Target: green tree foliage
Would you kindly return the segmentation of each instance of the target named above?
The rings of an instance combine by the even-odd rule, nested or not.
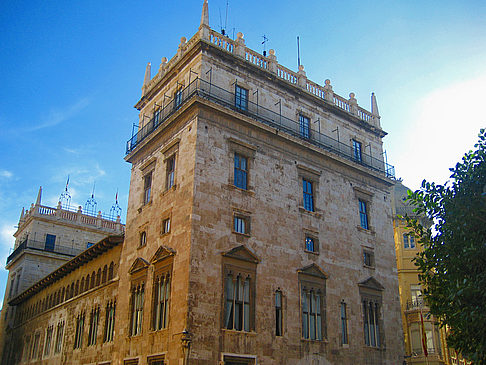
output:
[[[425,288],[424,294],[431,313],[438,317],[442,325],[446,325],[450,330],[447,339],[449,345],[475,364],[486,365],[486,131],[482,129],[479,135],[479,141],[475,146],[476,150],[466,153],[461,162],[451,169],[451,181],[443,185],[423,181],[421,189],[409,194],[408,201],[415,205],[415,212],[426,216],[435,223],[431,230],[424,227],[414,218],[406,217],[423,247],[423,251],[414,260],[421,273],[419,277]]]

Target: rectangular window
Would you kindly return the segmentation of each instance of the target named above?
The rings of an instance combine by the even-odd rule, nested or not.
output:
[[[250,277],[243,278],[240,274],[235,277],[231,274],[228,274],[225,283],[225,313],[224,324],[225,328],[241,331],[250,331]]]
[[[32,346],[31,359],[37,359],[39,354],[39,350],[40,334],[38,331],[37,334],[36,332],[33,339]]]
[[[310,120],[309,118],[302,115],[299,115],[300,131],[300,135],[302,138],[309,139],[310,137]]]
[[[155,330],[159,330],[167,328],[168,324],[168,320],[171,282],[170,277],[168,273],[164,273],[163,275],[156,277],[154,285],[154,300],[153,323],[153,327]]]
[[[82,313],[77,316],[76,321],[76,325],[74,343],[74,349],[81,348],[82,346],[84,328],[85,314],[83,311]]]
[[[162,234],[166,234],[170,232],[171,223],[170,218],[167,218],[162,221]]]
[[[130,335],[134,336],[138,335],[142,333],[143,307],[144,303],[144,284],[142,283],[132,289],[131,302],[131,320]]]
[[[55,345],[54,352],[57,354],[61,352],[62,346],[63,337],[64,327],[64,321],[62,321],[58,323],[57,328]]]
[[[46,234],[45,245],[45,251],[54,251],[55,247],[56,235]]]
[[[379,316],[379,304],[373,301],[369,300],[363,300],[364,331],[365,343],[367,346],[374,347],[380,347],[381,345],[380,335]]]
[[[322,340],[322,328],[321,305],[321,295],[314,290],[310,290],[302,289],[301,293],[302,309],[302,337],[305,339],[318,340]]]
[[[411,285],[411,301],[412,307],[421,307],[423,304],[423,300],[421,290],[421,286],[419,285]]]
[[[354,159],[358,162],[362,162],[362,146],[361,142],[359,142],[353,139],[352,142],[353,151],[353,155]]]
[[[305,210],[313,212],[314,210],[314,204],[313,189],[312,182],[304,178],[303,179],[303,200],[304,208]]]
[[[175,155],[167,159],[166,164],[166,188],[167,190],[173,187],[174,186],[175,170]]]
[[[249,234],[250,230],[249,223],[249,218],[247,217],[242,216],[238,215],[234,215],[234,219],[233,230],[236,233],[245,234]]]
[[[234,159],[234,185],[239,188],[247,190],[247,179],[248,171],[247,158],[236,153],[235,152]]]
[[[363,264],[366,266],[370,267],[374,267],[374,254],[371,252],[367,250],[363,250]]]
[[[305,241],[305,250],[311,252],[316,252],[315,242],[314,238],[310,237],[311,236],[306,236]]]
[[[348,339],[347,320],[347,306],[345,302],[341,302],[341,344],[349,344]]]
[[[44,356],[48,356],[50,353],[51,346],[54,328],[52,325],[50,327],[49,325],[46,331],[46,337],[44,349]]]
[[[151,190],[152,178],[152,174],[151,172],[144,176],[144,194],[143,201],[144,205],[148,204],[151,200]]]
[[[177,109],[181,106],[182,102],[182,88],[181,88],[177,90],[174,95],[174,109]]]
[[[99,316],[100,308],[96,306],[91,312],[89,329],[88,342],[88,346],[95,345],[97,341],[97,335]]]
[[[235,106],[236,108],[241,110],[246,111],[248,110],[248,90],[239,86],[240,85],[236,85],[235,88]]]
[[[368,229],[369,229],[368,215],[367,208],[367,203],[364,201],[360,199],[359,202],[359,208],[360,220],[360,224],[361,228]]]
[[[276,336],[282,336],[283,332],[283,326],[282,305],[282,292],[278,289],[275,293],[275,310],[276,328],[275,326],[276,331],[276,333],[275,331]]]
[[[403,238],[404,248],[408,248],[410,247],[409,242],[409,238],[408,234],[403,234]]]
[[[114,330],[115,318],[116,302],[114,301],[110,301],[107,305],[106,310],[105,325],[104,338],[104,342],[109,342],[113,341]]]

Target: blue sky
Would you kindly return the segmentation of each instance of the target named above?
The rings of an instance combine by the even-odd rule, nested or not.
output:
[[[22,208],[35,201],[38,187],[43,186],[43,203],[55,206],[69,174],[73,205],[84,205],[96,183],[95,196],[100,210],[109,211],[118,189],[120,204],[125,215],[131,166],[124,161],[125,144],[138,117],[134,106],[140,95],[146,62],[152,62],[152,69],[157,70],[161,57],[173,57],[182,36],[189,38],[195,33],[199,24],[202,1],[69,1],[0,1],[0,152],[0,264],[4,264],[14,241],[12,236]],[[449,175],[449,170],[475,142],[480,128],[486,126],[486,116],[483,110],[486,81],[486,1],[278,1],[230,0],[226,22],[226,0],[209,0],[210,26],[219,31],[224,23],[230,37],[240,31],[244,33],[247,46],[261,52],[263,34],[268,38],[267,49],[275,49],[278,61],[292,70],[297,70],[296,36],[300,37],[301,59],[310,80],[322,84],[329,77],[335,92],[345,97],[354,92],[361,106],[370,109],[370,92],[376,92],[383,129],[390,134],[384,138],[388,159],[408,187],[417,188],[423,179],[443,183]],[[0,297],[4,294],[7,272],[0,270]]]

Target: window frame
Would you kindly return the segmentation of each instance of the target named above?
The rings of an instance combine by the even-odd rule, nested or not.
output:
[[[166,235],[170,233],[171,231],[171,224],[172,224],[171,220],[171,216],[170,215],[163,218],[162,217],[161,228],[161,235]]]
[[[259,261],[254,254],[249,251],[245,246],[239,246],[223,254],[222,263],[222,287],[223,293],[222,297],[221,325],[223,330],[234,331],[242,333],[255,331],[256,301],[256,295],[257,265]],[[243,319],[241,330],[235,329],[235,315],[236,307],[234,306],[235,302],[232,303],[232,307],[228,309],[228,302],[237,300],[234,297],[230,298],[227,294],[231,292],[234,294],[235,285],[232,286],[233,290],[227,285],[230,277],[235,279],[239,276],[245,279],[249,278],[248,293],[248,302],[246,307],[248,315],[247,321],[249,330],[245,332],[245,311],[245,299],[243,298],[241,317],[238,312],[238,316]],[[227,312],[231,309],[232,313]]]
[[[232,233],[245,236],[250,236],[251,232],[251,219],[250,215],[239,211],[234,211],[233,213],[232,228]],[[243,232],[242,232],[238,229],[243,226]]]
[[[299,133],[300,137],[308,141],[311,137],[311,119],[309,116],[302,113],[299,113]]]
[[[275,336],[279,337],[283,336],[284,332],[283,325],[283,296],[282,292],[279,287],[275,292],[274,299],[275,299],[274,303],[275,311]]]
[[[107,303],[105,311],[105,324],[103,338],[103,343],[106,343],[113,342],[114,338],[114,328],[116,316],[116,299],[115,299],[108,302]]]
[[[371,268],[375,268],[375,264],[374,251],[371,249],[367,248],[363,248],[362,252],[363,264],[366,267]],[[367,257],[369,257],[369,264],[367,261]]]
[[[363,162],[362,143],[363,142],[359,141],[358,140],[353,138],[351,141],[352,143],[352,148],[353,158],[355,162],[361,163]]]
[[[234,152],[234,174],[233,185],[238,188],[244,190],[248,190],[248,157],[245,156],[237,152]],[[244,160],[245,167],[242,167],[242,163]]]
[[[349,345],[349,338],[348,325],[347,304],[343,299],[340,303],[340,312],[341,333],[341,345]]]
[[[145,282],[141,280],[137,282],[132,282],[130,290],[130,307],[129,336],[133,337],[141,335],[143,332],[143,321],[145,298]]]
[[[323,273],[314,263],[306,268],[298,270],[299,290],[299,304],[301,335],[301,340],[306,341],[327,341],[327,325],[326,288],[327,274]]]
[[[360,225],[359,225],[362,229],[369,230],[370,230],[369,211],[369,202],[363,199],[358,199],[359,215],[360,221]]]
[[[303,206],[304,210],[311,212],[315,212],[314,193],[314,186],[313,181],[305,177],[302,177],[302,182],[303,202]]]
[[[144,230],[140,232],[139,239],[139,246],[137,247],[142,247],[146,246],[147,242],[147,235],[146,230]]]
[[[143,192],[142,205],[147,205],[151,203],[152,199],[152,186],[153,174],[153,170],[150,171],[143,174]]]
[[[256,147],[246,143],[230,137],[228,140],[228,153],[229,171],[230,171],[228,184],[233,188],[243,192],[253,193],[252,176],[251,172],[255,157],[257,148]],[[235,172],[235,156],[238,155],[246,159],[246,188],[239,187],[237,184],[235,184],[237,178]]]
[[[84,332],[85,312],[83,311],[81,312],[80,312],[76,318],[75,334],[74,339],[73,350],[82,348],[83,342]]]
[[[249,95],[249,89],[242,86],[236,82],[235,83],[235,105],[234,103],[235,108],[241,111],[248,111]]]
[[[176,153],[173,153],[165,159],[166,169],[166,174],[165,189],[166,191],[175,188],[176,182],[175,184],[176,162]]]
[[[88,335],[88,341],[87,346],[91,346],[96,345],[97,341],[98,329],[99,326],[100,308],[99,306],[95,306],[92,310],[90,314],[90,319]]]

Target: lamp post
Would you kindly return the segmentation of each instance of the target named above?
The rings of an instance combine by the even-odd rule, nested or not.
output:
[[[191,342],[192,342],[190,333],[189,332],[185,327],[183,331],[181,334],[181,339],[184,363],[184,365],[187,365],[189,356]]]

